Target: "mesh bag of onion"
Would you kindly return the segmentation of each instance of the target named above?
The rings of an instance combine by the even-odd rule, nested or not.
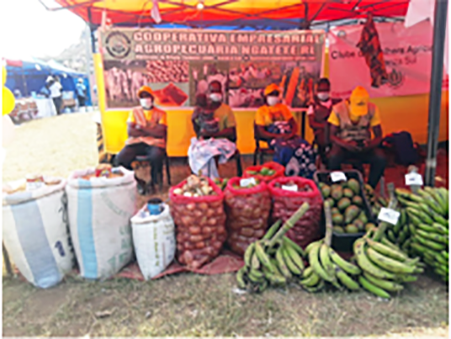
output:
[[[177,259],[181,264],[185,265],[190,269],[197,269],[217,257],[227,237],[225,225],[226,217],[223,205],[224,195],[220,188],[207,178],[202,178],[202,180],[208,181],[208,186],[211,187],[211,191],[208,195],[192,196],[188,196],[178,193],[187,183],[190,178],[171,188],[169,194],[171,211],[176,227],[177,253]]]
[[[247,247],[253,242],[261,238],[265,233],[267,228],[271,205],[270,195],[266,183],[263,181],[251,187],[241,187],[240,182],[241,178],[233,178],[228,181],[227,186],[224,192],[225,205],[227,214],[227,219],[226,223],[228,236],[227,242],[233,252],[243,255]]]
[[[319,239],[320,233],[320,226],[322,210],[322,197],[320,192],[314,182],[314,181],[300,177],[285,177],[275,179],[269,183],[268,187],[272,198],[272,209],[271,222],[281,219],[284,223],[305,201],[309,203],[310,207],[306,214],[287,232],[287,236],[301,246],[305,247],[311,242]]]

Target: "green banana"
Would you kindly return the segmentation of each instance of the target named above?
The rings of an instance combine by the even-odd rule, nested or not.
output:
[[[347,273],[353,275],[357,275],[361,273],[361,271],[359,267],[349,262],[344,259],[337,253],[331,248],[329,248],[329,254],[332,261],[340,268]]]
[[[417,232],[417,230],[414,225],[415,224],[409,223],[408,226],[410,233],[410,234],[415,235]],[[419,227],[418,224],[417,227]]]
[[[449,232],[448,228],[445,227],[441,224],[435,222],[431,225],[434,230],[439,233],[444,235],[448,236]]]
[[[418,276],[412,275],[398,275],[400,276],[396,276],[395,280],[399,282],[404,282],[406,283],[411,282],[415,282],[418,278]]]
[[[319,261],[319,253],[321,245],[321,242],[316,242],[314,246],[312,246],[312,247],[308,253],[310,266],[311,265],[316,273],[324,280],[329,282],[333,282],[335,279],[335,275],[331,276],[321,265]]]
[[[436,201],[434,197],[424,190],[422,189],[421,188],[418,192],[423,198],[423,200],[428,206],[430,208],[435,212],[439,214],[441,214],[443,213],[442,209],[438,203]]]
[[[417,224],[417,228],[420,230],[422,230],[426,232],[435,232],[435,233],[439,231],[437,230],[431,225],[427,225],[423,223],[418,225]],[[441,224],[440,227],[442,227]]]
[[[309,287],[303,286],[303,287],[307,292],[311,293],[315,293],[320,291],[324,288],[325,284],[324,280],[320,280],[318,284],[319,285],[317,285],[313,287]]]
[[[449,255],[448,251],[442,251],[441,254],[446,260],[449,260]]]
[[[262,272],[254,270],[251,269],[248,274],[247,277],[248,275],[249,280],[255,283],[260,283],[264,281],[264,275]]]
[[[365,243],[364,239],[360,238],[354,242],[354,251],[358,265],[364,271],[366,271],[376,277],[383,279],[392,279],[396,276],[389,272],[382,270],[371,262],[368,258],[365,252]]]
[[[258,286],[258,292],[261,293],[268,287],[268,282],[269,281],[265,280]]]
[[[409,258],[402,252],[398,250],[395,250],[381,243],[377,242],[374,241],[370,239],[366,239],[367,244],[373,249],[383,255],[402,262],[407,261]]]
[[[376,251],[370,247],[367,251],[369,257],[375,264],[384,269],[390,272],[395,273],[406,273],[410,274],[414,273],[416,267],[398,261],[385,256]]]
[[[329,254],[329,246],[328,246],[324,243],[320,246],[320,250],[319,255],[322,266],[329,276],[334,276],[334,269]]]
[[[364,288],[371,293],[375,295],[386,299],[390,299],[390,294],[389,294],[384,290],[383,289],[378,287],[371,283],[365,278],[363,276],[359,276],[359,282],[362,286]]]
[[[381,243],[395,250],[398,250],[398,247],[387,239],[388,238],[384,237],[381,239]]]
[[[285,255],[285,257],[287,265],[291,272],[297,275],[301,274],[304,269],[304,264],[303,260],[296,250],[293,247],[289,246],[283,246],[283,252]]]
[[[447,260],[444,258],[440,255],[440,254],[435,257],[435,258],[437,262],[443,265],[449,266],[448,265],[448,260]]]
[[[312,267],[310,266],[308,267],[302,272],[301,279],[305,279],[309,277],[313,274],[314,271]]]
[[[237,284],[240,289],[246,289],[246,283],[244,279],[244,276],[246,272],[246,268],[244,267],[242,267],[242,268],[238,270],[236,277],[237,281]]]
[[[400,212],[400,218],[397,223],[393,228],[393,230],[394,234],[398,234],[400,232],[401,228],[405,223],[406,225],[406,219],[407,219],[405,210],[403,208]]]
[[[266,239],[268,240],[272,238],[272,237],[277,231],[280,227],[282,222],[282,220],[277,220],[268,230],[265,235],[264,235],[262,239]]]
[[[246,266],[251,266],[251,259],[254,252],[255,244],[256,243],[251,243],[247,248],[244,255],[244,261]]]
[[[409,239],[408,239],[402,244],[401,249],[404,253],[407,253],[409,249],[411,241],[410,237]]]
[[[417,240],[420,244],[430,248],[434,250],[440,251],[445,249],[447,247],[443,244],[441,244],[435,243],[435,242],[428,239],[426,239],[417,234],[413,236],[413,239]]]
[[[403,243],[405,241],[409,234],[409,229],[408,225],[404,225],[404,226],[398,237],[398,243]]]
[[[410,246],[415,252],[419,254],[423,254],[427,252],[428,250],[428,248],[417,242],[415,242],[415,238],[413,238],[413,240]]]
[[[335,266],[335,273],[340,283],[350,290],[355,291],[360,289],[360,288],[359,284],[355,281],[348,275],[347,276],[346,272],[336,265]]]
[[[418,230],[417,234],[419,236],[432,241],[441,243],[446,244],[448,243],[448,238],[446,237],[444,237],[435,233],[430,233],[419,230]]]
[[[268,280],[271,284],[277,285],[281,285],[286,284],[286,279],[282,275],[276,274],[272,274],[268,272],[265,275]]]
[[[297,244],[289,238],[285,236],[284,235],[283,240],[284,244],[288,247],[286,248],[293,248],[303,259],[305,256],[305,251]]]
[[[407,214],[408,212],[410,217],[414,216],[418,218],[424,222],[428,224],[432,224],[433,223],[433,219],[427,214],[414,208],[408,207],[407,209],[406,207]]]
[[[434,213],[433,216],[434,221],[438,223],[447,228],[449,228],[449,221],[440,215],[436,213]]]
[[[291,279],[292,277],[292,275],[285,262],[282,251],[282,247],[278,247],[280,248],[276,251],[276,255],[275,255],[279,270],[286,279]]]
[[[254,252],[251,258],[251,268],[255,270],[259,270],[262,265],[261,264],[259,259],[258,258],[257,254]],[[255,247],[254,248],[255,250]]]
[[[274,268],[270,261],[269,257],[268,256],[265,252],[260,242],[255,242],[255,253],[257,257],[261,264],[269,270],[269,271],[274,272]]]
[[[411,222],[412,223],[416,226],[424,222],[421,219],[414,215],[410,214],[409,215],[409,219]]]
[[[397,292],[402,290],[403,286],[392,281],[377,278],[373,276],[372,276],[366,272],[362,273],[366,279],[371,283],[380,288],[381,288],[386,291],[393,292]]]
[[[299,281],[300,284],[304,287],[315,287],[321,280],[320,276],[313,270],[312,274],[308,277]]]
[[[320,241],[313,242],[308,245],[307,246],[305,249],[305,253],[306,255],[309,254],[310,250],[318,243],[322,243],[322,240],[318,240]]]
[[[396,242],[396,237],[394,233],[391,229],[388,229],[387,232],[387,237],[390,241],[395,242]]]

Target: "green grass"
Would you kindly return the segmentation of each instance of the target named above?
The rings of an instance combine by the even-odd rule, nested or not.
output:
[[[104,282],[88,282],[76,277],[69,277],[67,281],[50,290],[38,290],[27,283],[12,279],[4,279],[3,294],[3,332],[5,336],[81,336],[85,335],[96,336],[319,336],[357,336],[384,335],[401,336],[425,335],[444,336],[448,330],[448,294],[446,286],[426,276],[422,276],[419,281],[409,286],[398,296],[387,302],[378,299],[364,292],[350,293],[329,291],[316,294],[308,294],[294,285],[284,290],[269,289],[262,294],[248,295],[238,295],[233,292],[235,285],[234,274],[203,276],[191,274],[182,274],[153,281],[145,282],[123,279],[114,279]],[[110,316],[101,318],[103,312],[111,312]]]

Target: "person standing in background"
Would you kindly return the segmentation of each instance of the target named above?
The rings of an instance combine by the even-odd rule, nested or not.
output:
[[[80,108],[85,106],[86,100],[86,87],[83,82],[83,78],[79,78],[77,83],[76,86],[77,97],[79,105]]]
[[[315,141],[318,146],[320,156],[325,160],[324,156],[327,148],[329,146],[328,127],[328,123],[327,121],[332,111],[333,106],[339,103],[342,99],[335,99],[330,97],[330,91],[331,87],[328,78],[321,78],[317,84],[316,94],[313,102],[309,107],[307,113],[310,127],[311,127],[314,133]]]
[[[50,92],[50,96],[52,99],[55,106],[56,112],[57,110],[57,115],[61,115],[62,97],[62,86],[59,81],[58,78],[54,78],[50,76],[47,79],[48,88]]]

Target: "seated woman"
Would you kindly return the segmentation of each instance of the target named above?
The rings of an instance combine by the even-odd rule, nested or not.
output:
[[[225,163],[236,153],[236,124],[234,115],[232,109],[226,104],[222,102],[222,86],[220,82],[216,81],[212,81],[209,86],[208,92],[208,96],[201,94],[196,97],[196,106],[192,118],[193,127],[198,138],[192,138],[188,153],[189,164],[193,173],[197,175],[200,171],[203,175],[212,177],[217,179],[218,175],[216,160],[220,163]]]
[[[313,150],[309,144],[303,139],[296,135],[297,128],[297,124],[288,107],[284,104],[280,102],[280,88],[275,84],[268,85],[264,92],[264,99],[266,104],[260,107],[257,111],[255,121],[256,127],[256,131],[259,135],[259,138],[267,142],[270,148],[275,149],[274,161],[278,162],[286,167],[286,175],[293,176],[298,176],[311,177],[316,169],[315,164],[315,155]]]

